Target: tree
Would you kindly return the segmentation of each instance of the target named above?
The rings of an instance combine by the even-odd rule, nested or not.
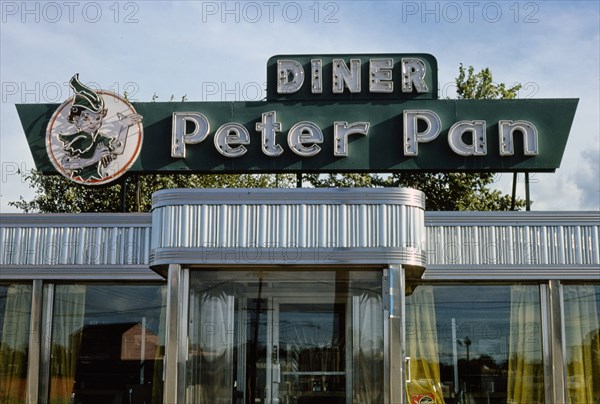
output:
[[[518,95],[518,91],[522,88],[522,84],[516,84],[508,89],[505,83],[494,84],[492,73],[489,68],[483,68],[479,73],[474,73],[474,69],[472,65],[465,71],[464,65],[460,64],[459,69],[459,75],[455,80],[457,88],[458,99],[514,99]]]
[[[296,178],[290,175],[268,175],[246,174],[238,175],[230,174],[184,175],[172,174],[130,175],[120,180],[117,184],[101,187],[94,187],[79,185],[61,176],[54,175],[49,176],[33,171],[25,177],[31,187],[35,189],[36,194],[31,201],[27,201],[22,197],[17,201],[8,203],[26,212],[61,213],[100,212],[142,212],[151,210],[151,196],[156,190],[174,188],[234,188],[238,187],[263,188],[282,186],[289,187]],[[127,187],[124,193],[123,187]]]
[[[26,176],[29,185],[37,191],[31,202],[23,199],[8,203],[26,212],[113,212],[126,211],[130,212],[149,211],[151,207],[151,194],[159,189],[176,188],[292,187],[295,182],[295,175],[258,175],[254,174],[232,175],[213,174],[201,175],[129,175],[115,185],[95,188],[78,185],[61,176],[45,176],[35,171]],[[315,187],[410,187],[423,191],[426,196],[427,210],[509,210],[511,206],[511,195],[502,195],[500,191],[490,189],[496,178],[494,173],[407,173],[383,174],[303,174],[303,180]],[[503,83],[495,84],[489,67],[475,74],[473,66],[465,69],[461,63],[456,81],[458,99],[514,99],[522,85],[508,87]],[[522,199],[516,199],[515,208],[521,208],[526,204]]]

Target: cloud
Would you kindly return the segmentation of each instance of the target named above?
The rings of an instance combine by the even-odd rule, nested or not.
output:
[[[577,172],[570,177],[577,186],[581,193],[579,199],[579,205],[581,209],[588,210],[600,210],[600,150],[597,146],[581,152]]]

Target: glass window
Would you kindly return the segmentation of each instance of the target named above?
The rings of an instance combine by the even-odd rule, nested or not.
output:
[[[186,402],[195,404],[234,403],[345,404],[350,402],[361,403],[383,403],[383,315],[381,299],[381,271],[237,271],[233,270],[213,271],[204,270],[191,272],[189,304],[189,336],[186,390]]]
[[[165,296],[166,287],[158,285],[130,285],[72,284],[54,286],[49,400],[51,404],[134,403],[162,403],[162,369],[164,350]]]
[[[540,302],[539,285],[428,285],[420,284],[412,289],[406,299],[407,389],[409,403],[427,402],[446,403],[544,403]]]
[[[10,404],[21,404],[26,402],[26,389],[30,322],[32,290],[31,285],[21,284],[13,284],[11,285],[0,285],[0,402]]]
[[[567,386],[569,402],[573,404],[584,403],[600,403],[600,284],[590,284],[586,285],[563,285],[564,319],[564,325],[566,352],[567,380]]]

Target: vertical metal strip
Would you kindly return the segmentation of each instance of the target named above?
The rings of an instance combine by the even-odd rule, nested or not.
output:
[[[513,174],[512,191],[511,202],[511,206],[510,210],[513,211],[515,210],[516,201],[516,197],[517,177],[517,172],[514,172]]]
[[[239,301],[239,309],[235,320],[236,324],[237,341],[247,341],[248,336],[247,333],[248,331],[246,325],[248,322],[247,316],[248,312],[247,298],[241,297]],[[237,384],[234,388],[236,394],[242,393],[241,399],[244,402],[250,401],[246,397],[247,393],[246,384],[246,366],[239,365],[237,368],[236,378]],[[247,344],[241,342],[238,347],[237,356],[237,364],[243,364],[247,356]]]
[[[180,265],[169,265],[168,270],[167,303],[166,325],[165,360],[164,403],[178,403],[178,350],[180,318],[180,298],[179,293],[181,281],[181,269]]]
[[[390,330],[390,308],[389,285],[389,269],[384,269],[382,276],[382,290],[383,326],[384,360],[383,378],[384,404],[390,404],[390,352],[389,336]],[[355,334],[354,341],[358,341],[358,314],[355,314],[356,320],[352,322],[352,328]],[[358,358],[358,346],[354,350],[354,357]],[[354,308],[353,306],[353,312],[358,311],[358,302],[357,300]],[[359,363],[356,358],[354,363]]]
[[[564,350],[563,329],[562,321],[561,286],[559,280],[550,280],[548,284],[548,294],[549,300],[548,311],[550,340],[550,348],[552,372],[550,380],[544,380],[552,384],[551,397],[545,402],[558,403],[564,403],[568,402],[566,388],[566,374]]]
[[[400,371],[401,375],[400,380],[400,388],[398,392],[401,397],[398,402],[402,404],[407,403],[408,399],[406,388],[406,384],[407,380],[406,375],[406,328],[405,330],[406,322],[405,300],[406,296],[406,280],[404,267],[399,267],[399,279],[401,283],[399,292],[400,302],[400,318],[398,323],[401,328],[399,334],[400,338],[399,342],[400,346]]]
[[[42,330],[41,326],[42,314],[43,286],[42,280],[34,280],[32,287],[32,295],[30,319],[29,347],[28,358],[27,381],[27,404],[37,404],[38,400],[40,365],[40,343],[42,340]]]
[[[525,181],[526,201],[526,211],[530,211],[531,204],[530,195],[530,187],[529,172],[525,172]]]
[[[267,326],[266,361],[265,377],[266,381],[265,390],[265,404],[273,404],[273,376],[272,372],[273,364],[273,344],[274,322],[276,300],[272,297],[268,298],[267,321]]]
[[[52,319],[54,299],[54,284],[46,283],[48,284],[43,285],[43,299],[44,301],[42,317],[42,334],[40,346],[40,374],[38,394],[38,404],[45,404],[48,402],[50,381],[50,364],[51,360],[50,356],[51,352],[52,332]]]
[[[551,330],[550,301],[548,289],[548,284],[540,284],[541,327],[542,337],[543,374],[544,376],[544,395],[546,403],[551,403],[553,399],[553,385],[552,381],[553,373],[551,342]]]
[[[346,344],[346,358],[345,362],[346,374],[346,404],[352,404],[354,395],[354,384],[355,372],[352,366],[359,363],[359,355],[360,351],[359,340],[360,336],[359,329],[360,320],[359,303],[359,296],[349,296],[348,302],[349,308],[346,316],[347,320],[345,329],[346,341],[351,341],[351,344]],[[385,355],[387,346],[385,340],[386,340],[385,333],[386,329],[385,310],[384,313],[383,333],[384,339],[384,385],[385,381],[387,359]],[[386,396],[386,391],[384,386],[384,399]],[[386,400],[384,404],[388,404]]]
[[[189,321],[189,291],[190,273],[189,268],[180,268],[180,280],[178,292],[179,309],[179,313],[177,321],[178,325],[178,348],[177,365],[178,369],[177,380],[177,389],[178,399],[177,403],[183,403],[185,400],[185,390],[186,384],[185,376],[187,372],[188,345],[189,337],[188,327]]]
[[[558,280],[553,281],[558,287],[555,287],[557,298],[554,305],[557,311],[554,316],[554,328],[559,338],[556,343],[554,348],[560,353],[559,360],[554,362],[555,378],[560,379],[558,383],[562,386],[560,390],[557,390],[557,393],[555,402],[564,401],[562,402],[569,403],[567,380],[567,362],[565,328],[564,295],[563,284]]]
[[[402,266],[389,266],[389,292],[390,296],[389,337],[389,389],[390,403],[399,404],[405,403],[405,390],[406,386],[405,369],[405,337],[404,333],[405,305],[405,288],[404,271]]]

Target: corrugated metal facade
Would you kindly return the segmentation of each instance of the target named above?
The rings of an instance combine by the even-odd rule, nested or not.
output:
[[[293,263],[309,264],[315,260],[315,253],[328,254],[327,259],[318,263],[363,263],[373,258],[373,264],[390,263],[424,266],[424,256],[420,247],[425,241],[423,195],[412,190],[388,189],[331,191],[294,189],[282,193],[271,190],[213,190],[210,194],[204,190],[162,191],[154,195],[152,249],[154,254],[151,265],[165,265],[170,263],[211,264],[243,263],[244,259],[253,264],[280,264]]]
[[[87,276],[126,278],[127,276],[157,278],[148,270],[151,239],[151,216],[147,214],[12,214],[2,215],[0,227],[0,257],[2,268],[0,279],[64,278]]]
[[[398,227],[399,223],[423,222],[423,212],[408,206],[401,205],[349,204],[263,204],[257,205],[224,203],[216,205],[205,204],[172,206],[156,209],[153,217],[154,223],[158,223],[159,230],[154,235],[153,248],[170,247],[179,247],[184,248],[202,246],[240,247],[261,246],[298,247],[302,248],[319,247],[337,247],[341,248],[364,247],[401,247],[419,242],[425,237],[416,229],[412,229],[407,226]]]
[[[42,276],[54,268],[66,270],[111,268],[125,270],[129,267],[148,268],[152,251],[202,248],[207,249],[324,249],[344,251],[358,249],[368,255],[368,249],[398,248],[426,261],[425,277],[454,276],[468,275],[468,271],[483,271],[498,268],[513,276],[528,272],[552,278],[575,275],[579,277],[593,276],[600,267],[600,212],[426,212],[409,204],[395,203],[385,193],[371,198],[345,193],[349,200],[335,201],[332,194],[322,200],[304,191],[291,198],[288,192],[276,198],[259,193],[240,201],[240,193],[228,195],[222,192],[206,201],[205,192],[185,194],[183,200],[174,205],[171,192],[159,196],[153,214],[3,215],[0,227],[0,259],[4,278],[30,277],[35,269]],[[240,256],[231,259],[240,264]],[[420,225],[424,220],[426,235]]]
[[[427,270],[424,277],[431,279],[447,277],[460,278],[475,275],[503,277],[514,279],[524,278],[557,279],[581,278],[600,279],[600,212],[427,212],[425,219],[427,234]]]

